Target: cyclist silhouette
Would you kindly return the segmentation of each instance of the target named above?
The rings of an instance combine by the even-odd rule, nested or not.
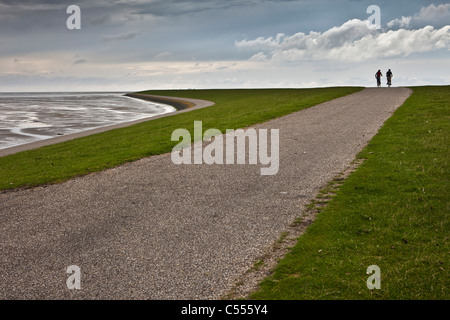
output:
[[[375,75],[376,80],[377,78],[377,87],[381,87],[381,78],[382,74],[380,70],[379,69]]]
[[[387,80],[387,84],[389,88],[391,85],[391,80],[393,76],[393,74],[390,68],[386,73]]]

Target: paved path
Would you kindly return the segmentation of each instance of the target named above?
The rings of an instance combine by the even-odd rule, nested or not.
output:
[[[328,180],[344,169],[412,91],[404,88],[369,88],[360,92],[255,126],[256,129],[269,128],[280,130],[280,168],[278,174],[271,176],[260,176],[261,165],[173,165],[170,154],[147,158],[112,169],[72,180],[62,184],[0,194],[0,299],[215,299],[228,291],[237,277],[248,269],[265,249],[271,245],[294,219],[300,215],[302,208]],[[77,264],[81,269],[81,290],[68,290],[66,286],[66,267]]]

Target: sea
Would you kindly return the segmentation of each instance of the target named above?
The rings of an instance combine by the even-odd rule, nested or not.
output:
[[[69,92],[47,93],[0,93],[0,149],[3,149],[36,141],[121,123],[142,119],[176,111],[172,106],[161,104],[124,96],[125,92]]]

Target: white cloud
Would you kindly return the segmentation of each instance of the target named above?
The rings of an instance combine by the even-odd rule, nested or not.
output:
[[[430,6],[422,8],[418,14],[414,16],[414,21],[421,22],[425,24],[433,24],[444,21],[444,22],[449,23],[450,19],[450,4],[443,4],[436,6],[432,3]]]
[[[450,25],[439,29],[429,26],[416,30],[409,30],[403,29],[381,32],[368,28],[365,20],[352,19],[338,27],[334,27],[324,32],[310,32],[309,34],[299,33],[289,36],[280,33],[274,38],[265,38],[261,37],[253,40],[242,40],[235,43],[238,48],[245,51],[256,52],[251,59],[264,57],[273,62],[288,62],[306,60],[366,61],[371,59],[407,56],[413,53],[428,52],[450,47]]]
[[[263,62],[267,61],[268,59],[267,55],[266,55],[262,52],[260,52],[254,55],[249,59],[250,61]]]
[[[391,29],[402,28],[409,28],[412,19],[411,15],[410,17],[405,17],[403,15],[401,19],[395,19],[387,23],[387,27]]]
[[[402,16],[402,19],[395,19],[387,23],[387,27],[391,29],[406,28],[419,28],[431,25],[435,26],[437,28],[447,26],[450,20],[450,4],[442,4],[437,6],[432,4],[427,7],[423,7],[418,13],[412,16],[406,17]]]

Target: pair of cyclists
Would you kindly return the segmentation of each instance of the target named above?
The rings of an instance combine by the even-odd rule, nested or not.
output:
[[[393,76],[391,69],[389,69],[386,73],[387,82],[387,86],[390,87],[391,85],[391,80]],[[377,78],[377,87],[381,87],[381,80],[382,74],[380,70],[379,69],[375,75],[376,80]]]

